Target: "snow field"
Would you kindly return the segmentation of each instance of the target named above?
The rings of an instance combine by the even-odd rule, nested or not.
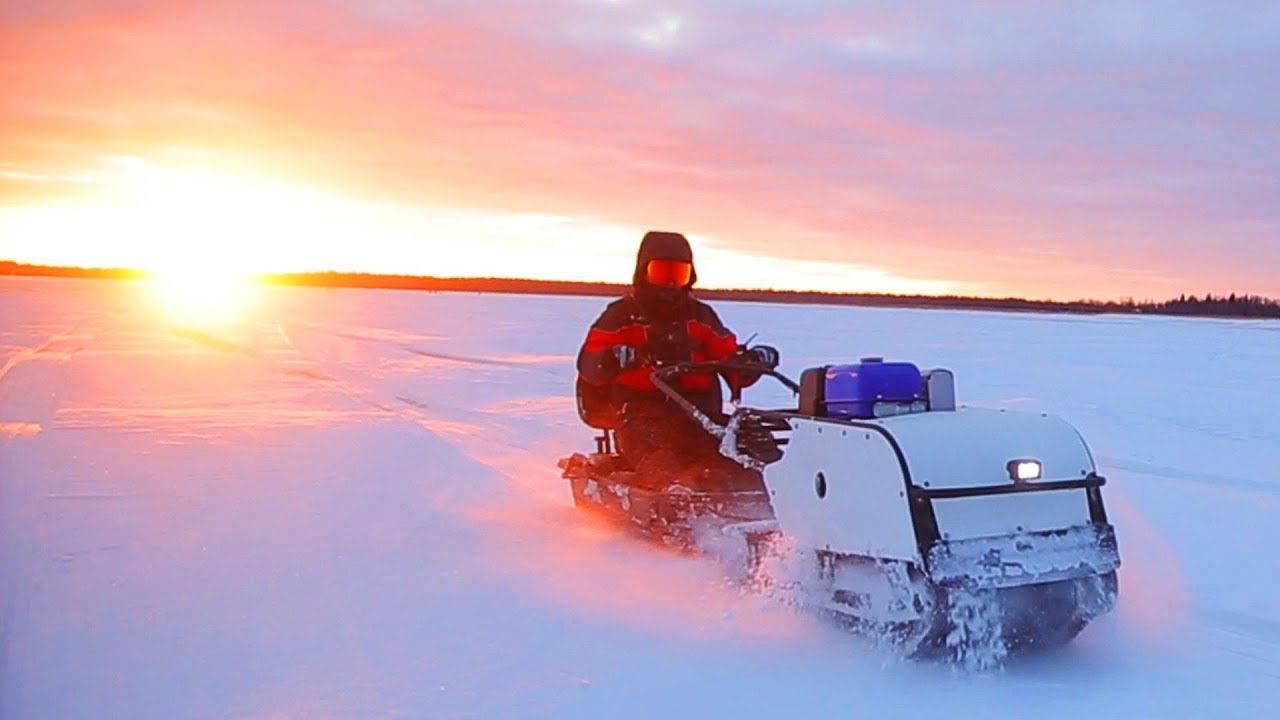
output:
[[[1110,483],[1105,491],[1124,561],[1120,607],[1063,651],[979,675],[903,661],[731,582],[716,561],[662,553],[574,511],[554,460],[591,445],[571,403],[572,355],[603,299],[273,288],[251,321],[197,331],[172,327],[145,305],[131,283],[8,279],[0,281],[0,718],[565,717],[987,716],[1106,717],[1270,717],[1280,686],[1280,564],[1274,532],[1280,513],[1280,333],[1277,323],[1107,316],[1046,316],[722,303],[717,307],[731,328],[782,348],[785,371],[872,354],[954,369],[962,403],[1055,411],[1081,428]]]

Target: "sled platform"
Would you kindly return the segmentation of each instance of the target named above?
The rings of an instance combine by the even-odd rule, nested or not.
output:
[[[698,549],[699,541],[721,535],[727,527],[773,520],[774,514],[765,490],[715,492],[695,491],[676,486],[663,490],[648,489],[620,455],[604,453],[588,455],[575,454],[558,462],[564,477],[569,480],[575,505],[581,508],[592,510],[629,527],[646,537],[667,546],[686,551]]]

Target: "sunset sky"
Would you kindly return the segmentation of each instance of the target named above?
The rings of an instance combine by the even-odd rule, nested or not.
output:
[[[39,263],[154,267],[181,264],[260,271],[329,270],[625,281],[644,229],[681,230],[694,239],[703,285],[1077,298],[1241,291],[1280,296],[1280,3],[1164,0],[953,2],[547,0],[535,2],[321,0],[241,2],[71,1],[0,3],[0,258]]]

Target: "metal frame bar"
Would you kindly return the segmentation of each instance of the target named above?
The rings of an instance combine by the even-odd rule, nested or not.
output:
[[[656,369],[651,377],[656,388],[694,419],[704,426],[711,425],[725,427],[709,417],[685,398],[667,382],[667,377],[686,372],[706,370],[721,372],[738,371],[756,373],[774,378],[798,396],[800,388],[797,383],[775,369],[759,367],[744,363],[720,362],[686,362]]]
[[[933,489],[916,486],[916,492],[931,500],[992,496],[999,495],[1099,488],[1106,484],[1106,478],[1095,474],[1091,474],[1079,480],[1015,483],[1004,485],[958,488],[945,488]]]

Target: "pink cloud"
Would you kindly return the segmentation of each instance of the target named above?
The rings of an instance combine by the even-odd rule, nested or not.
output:
[[[298,2],[202,4],[65,2],[0,20],[0,76],[11,89],[0,100],[0,153],[18,168],[75,169],[97,154],[150,154],[167,147],[198,146],[275,173],[339,187],[350,193],[420,204],[573,215],[633,226],[679,227],[747,252],[881,266],[906,277],[939,277],[1032,295],[1155,295],[1211,289],[1280,293],[1275,151],[1263,145],[1278,111],[1274,102],[1247,103],[1246,90],[1275,86],[1263,67],[1233,75],[1174,19],[1139,35],[1097,7],[1078,13],[1052,2],[1030,8],[992,3],[962,25],[950,11],[881,5],[859,10],[821,3],[809,8],[685,6],[673,36],[659,48],[636,35],[667,16],[640,4],[545,3],[449,4]],[[1223,30],[1238,33],[1242,61],[1267,39],[1243,17]],[[11,203],[47,191],[10,178],[0,189]],[[1149,58],[1126,50],[1130,40],[1154,47]]]

